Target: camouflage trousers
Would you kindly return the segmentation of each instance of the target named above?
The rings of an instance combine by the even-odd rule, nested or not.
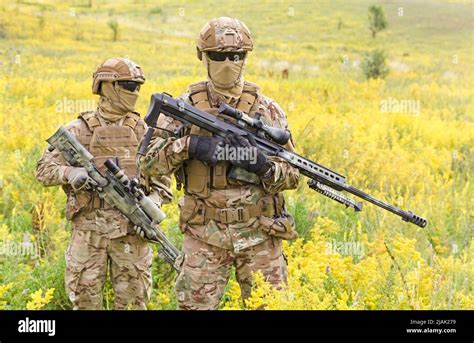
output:
[[[260,244],[242,250],[237,253],[211,245],[196,239],[185,233],[183,244],[183,259],[180,264],[181,271],[177,278],[175,287],[178,303],[178,308],[184,310],[213,310],[217,309],[229,279],[232,265],[236,267],[236,277],[241,289],[241,295],[244,300],[250,296],[252,285],[252,273],[260,271],[268,282],[277,288],[287,281],[287,267],[285,258],[282,252],[281,240],[272,237]]]
[[[135,235],[128,235],[117,238],[111,239],[95,231],[73,229],[72,238],[69,246],[65,254],[66,262],[65,281],[66,291],[73,305],[73,309],[83,309],[94,310],[102,308],[103,290],[108,270],[110,270],[110,277],[115,296],[114,303],[116,309],[145,309],[151,295],[151,277],[152,249],[143,241]]]

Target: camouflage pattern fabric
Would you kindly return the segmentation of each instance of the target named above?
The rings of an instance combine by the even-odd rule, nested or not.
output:
[[[195,201],[199,204],[201,201],[205,206],[222,209],[242,207],[255,205],[263,198],[269,195],[276,195],[283,190],[296,188],[299,181],[299,171],[279,157],[272,156],[268,158],[274,166],[274,173],[267,179],[260,179],[258,185],[240,180],[228,180],[228,186],[224,189],[211,188],[209,196],[205,197],[193,196],[185,195],[185,199],[180,199],[180,227],[182,232],[189,234],[209,244],[226,249],[239,250],[262,243],[269,237],[260,227],[259,223],[252,218],[245,222],[240,222],[233,225],[228,225],[211,220],[203,223],[202,215],[192,207],[184,206],[184,203]],[[166,130],[156,130],[154,138],[151,142],[145,156],[140,159],[139,164],[141,174],[148,177],[163,177],[168,176],[177,171],[188,158],[188,147],[189,135],[177,138],[169,134],[168,131],[174,131],[181,126],[180,122],[161,114],[157,126]],[[274,101],[264,96],[260,95],[257,100],[254,112],[258,110],[266,122],[273,126],[284,128],[288,127],[285,113]],[[284,147],[294,152],[294,144],[290,140]],[[167,192],[171,194],[171,187],[168,183]],[[182,97],[189,102],[186,92]],[[214,108],[218,106],[218,102],[212,104]],[[189,178],[195,178],[200,176],[190,175]]]
[[[135,234],[129,221],[119,211],[112,208],[105,203],[99,209],[92,206],[92,192],[82,191],[75,193],[67,183],[65,172],[70,167],[57,150],[50,151],[46,150],[37,164],[36,177],[43,185],[50,186],[61,185],[67,194],[66,215],[72,223],[73,230],[70,244],[66,254],[66,270],[65,275],[66,289],[74,309],[102,309],[102,293],[108,270],[110,268],[110,276],[115,294],[115,309],[121,309],[131,308],[138,309],[145,309],[150,296],[151,284],[151,265],[152,255],[151,248]],[[170,202],[171,196],[165,188],[168,183],[169,178],[147,178],[146,180],[151,191],[150,197],[159,205],[163,202]],[[87,137],[87,128],[83,120],[76,119],[66,125],[67,129],[77,137]],[[137,139],[142,139],[145,123],[140,119],[138,127],[135,131]],[[87,149],[90,142],[82,140]]]
[[[111,281],[115,296],[114,309],[145,309],[150,297],[152,281],[151,277],[152,249],[136,235],[129,235],[118,238],[111,239],[93,230],[73,230],[70,244],[65,254],[66,262],[65,281],[67,294],[75,310],[98,310],[102,308],[103,296],[103,289],[109,268]],[[80,223],[83,228],[84,223]]]
[[[243,301],[250,296],[252,285],[252,273],[260,270],[266,281],[276,287],[281,287],[287,281],[287,268],[285,258],[282,252],[281,240],[277,238],[270,238],[261,244],[244,249],[237,253],[210,245],[194,238],[189,235],[185,235],[183,245],[183,254],[181,258],[181,270],[176,282],[176,294],[180,310],[213,310],[217,309],[224,292],[225,287],[229,279],[232,265],[236,267],[236,277],[241,289]]]
[[[246,171],[237,171],[237,178],[227,178],[225,187],[212,187],[213,177],[209,181],[211,185],[207,196],[191,193],[185,184],[185,196],[179,200],[180,214],[180,229],[184,234],[184,254],[181,258],[181,270],[175,286],[179,309],[206,310],[218,308],[232,265],[236,267],[238,280],[244,300],[250,293],[252,282],[252,272],[261,271],[267,280],[276,287],[286,282],[286,266],[281,247],[281,238],[288,239],[296,238],[293,219],[279,221],[276,217],[255,216],[231,222],[223,222],[216,219],[205,218],[206,209],[227,210],[257,206],[262,200],[270,198],[278,199],[285,213],[283,199],[279,192],[297,187],[299,180],[299,171],[277,156],[268,157],[274,167],[274,173],[267,178],[250,179],[245,177]],[[179,171],[184,164],[188,163],[188,146],[189,136],[186,132],[181,138],[169,134],[180,129],[180,122],[161,114],[158,120],[157,126],[166,130],[156,130],[145,156],[139,160],[140,172],[147,177],[159,177],[168,176]],[[259,94],[250,112],[252,116],[258,111],[267,125],[283,128],[288,128],[286,116],[278,104],[269,98]],[[209,103],[211,107],[209,113],[215,110],[224,99],[214,94],[212,89],[208,83]],[[188,182],[196,184],[206,184],[199,175],[186,175]],[[214,176],[217,167],[225,171],[229,162],[218,162],[214,169]],[[189,90],[180,97],[185,101],[192,104],[190,97],[191,91]],[[289,141],[284,147],[294,152],[293,141]]]

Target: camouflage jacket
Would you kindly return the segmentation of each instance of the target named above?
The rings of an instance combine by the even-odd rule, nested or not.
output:
[[[274,167],[274,173],[267,178],[257,178],[255,183],[255,175],[238,168],[234,174],[237,178],[218,183],[222,186],[211,185],[207,194],[198,193],[191,190],[194,183],[199,185],[200,171],[187,174],[185,166],[191,163],[188,159],[188,148],[189,134],[194,132],[192,128],[187,128],[181,137],[170,134],[181,126],[181,122],[161,114],[156,125],[163,130],[155,130],[155,135],[148,147],[146,155],[139,162],[142,175],[158,177],[175,173],[182,179],[185,185],[185,196],[179,201],[180,211],[180,227],[182,231],[209,244],[236,251],[258,244],[268,239],[268,235],[261,229],[261,222],[258,215],[236,222],[222,222],[215,218],[207,218],[199,215],[199,206],[206,211],[214,213],[213,208],[220,209],[229,209],[248,208],[259,204],[262,199],[275,199],[279,201],[281,209],[285,212],[283,196],[280,191],[297,188],[299,180],[299,171],[280,158],[273,156],[267,158]],[[252,116],[258,111],[261,115],[266,124],[282,128],[288,128],[287,117],[278,104],[269,98],[260,94],[256,86],[246,82],[247,88],[256,90],[255,98],[248,113]],[[200,82],[189,86],[188,90],[180,97],[185,101],[199,108],[193,100],[193,94],[196,94],[196,87],[202,90],[204,82]],[[216,110],[223,100],[213,96],[211,90],[207,88],[209,109],[201,108],[212,114],[216,114]],[[213,169],[209,183],[216,183],[217,169],[223,169],[222,174],[226,175],[230,162],[219,162]],[[289,150],[294,151],[293,141],[289,141],[284,147]],[[250,174],[252,181],[248,183],[244,178]],[[185,174],[183,178],[178,175]],[[202,131],[197,130],[199,135]]]
[[[36,168],[36,179],[45,186],[52,186],[61,185],[67,196],[66,217],[71,220],[74,229],[93,230],[113,238],[119,237],[131,232],[128,221],[119,211],[112,208],[105,203],[97,203],[98,197],[94,192],[88,191],[75,192],[69,185],[65,175],[66,169],[70,166],[58,150],[46,150],[38,162]],[[167,192],[169,181],[167,177],[145,178],[149,186],[150,196],[154,202],[160,205],[171,200],[171,195]],[[79,118],[68,123],[65,127],[92,153],[90,144],[94,137],[89,127],[83,119]],[[135,114],[134,118],[135,122],[133,128],[136,138],[136,144],[130,144],[133,148],[143,136],[147,124]],[[131,156],[125,156],[135,165],[136,150],[130,153]],[[96,111],[81,113],[80,117],[85,114],[92,118],[98,115]],[[111,123],[101,119],[106,127],[120,124],[119,122]],[[97,137],[98,141],[100,146],[101,137]],[[99,170],[101,163],[96,163]],[[127,155],[130,151],[124,150]]]

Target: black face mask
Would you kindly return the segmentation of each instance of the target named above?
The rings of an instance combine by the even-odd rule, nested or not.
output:
[[[136,90],[140,91],[140,85],[138,82],[132,81],[117,81],[120,87],[131,92],[133,92]]]
[[[229,61],[239,62],[239,61],[244,59],[246,55],[246,52],[226,52],[212,51],[208,51],[207,54],[208,58],[213,61],[224,61],[229,58]]]

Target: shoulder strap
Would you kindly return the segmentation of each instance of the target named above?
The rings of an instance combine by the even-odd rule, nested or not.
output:
[[[246,81],[244,81],[244,83],[243,92],[250,93],[259,93],[260,89],[260,87],[256,84]]]
[[[250,111],[254,104],[257,99],[259,92],[259,87],[255,84],[245,81],[242,93],[236,108],[243,112],[249,114]]]
[[[189,98],[190,98],[193,105],[202,110],[209,109],[210,107],[207,88],[207,82],[205,81],[201,81],[196,83],[191,84],[188,88],[189,94]]]
[[[78,117],[80,119],[84,122],[89,130],[89,131],[93,132],[95,128],[101,126],[102,124],[98,117],[96,115],[94,111],[87,111],[79,114]]]
[[[188,86],[188,91],[190,95],[207,90],[207,81],[198,81],[200,82],[193,83]]]
[[[123,120],[122,125],[130,127],[133,131],[134,130],[140,120],[140,115],[136,112],[131,112],[127,114]]]
[[[193,105],[202,110],[210,109],[209,94],[208,96],[207,81],[202,81],[190,85],[188,88],[190,98]],[[255,84],[245,81],[242,94],[237,105],[237,108],[245,113],[249,113],[254,104],[258,97],[259,91],[259,87]]]

